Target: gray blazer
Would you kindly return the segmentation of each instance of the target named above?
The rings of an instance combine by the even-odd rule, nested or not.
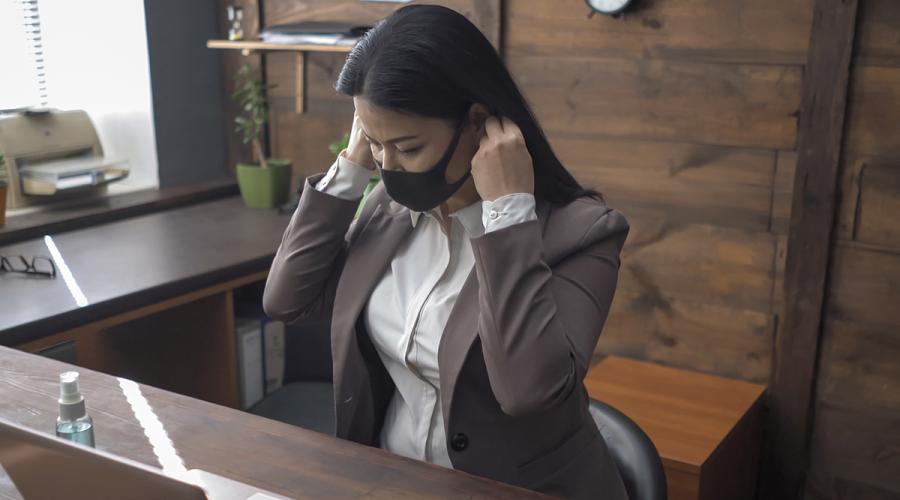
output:
[[[455,303],[439,345],[440,388],[450,459],[456,469],[567,498],[627,500],[621,477],[588,411],[588,398],[583,382],[615,291],[621,250],[630,227],[622,214],[592,199],[582,198],[564,207],[537,204],[538,220],[515,225],[472,240],[475,264]],[[359,201],[348,201],[314,190],[322,174],[308,178],[298,206],[275,257],[265,289],[263,304],[269,316],[290,322],[311,317],[330,318],[337,437],[376,447],[394,385],[376,352],[360,315],[369,297],[401,242],[412,230],[408,209],[391,200],[381,184],[373,189],[358,220],[352,220]]]

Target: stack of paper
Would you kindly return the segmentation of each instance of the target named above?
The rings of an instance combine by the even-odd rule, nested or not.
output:
[[[260,33],[260,38],[267,43],[291,44],[349,45],[354,45],[359,39],[371,27],[345,23],[313,21],[306,21],[297,23],[272,26],[265,29]]]

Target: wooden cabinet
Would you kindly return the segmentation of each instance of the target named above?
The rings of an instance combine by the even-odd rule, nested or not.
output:
[[[758,466],[762,444],[762,419],[764,387],[760,385],[617,357],[606,357],[590,370],[585,381],[590,396],[613,406],[630,417],[648,434],[660,453],[667,477],[669,500],[729,499],[736,500],[755,498]]]
[[[20,350],[33,353],[45,353],[66,345],[68,359],[74,345],[74,359],[69,359],[82,367],[131,379],[196,398],[234,408],[239,407],[238,367],[235,339],[233,290],[241,286],[265,280],[267,272],[262,271],[167,299],[153,304],[123,311],[103,319],[17,346]]]

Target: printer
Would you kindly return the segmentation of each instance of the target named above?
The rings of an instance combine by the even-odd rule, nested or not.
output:
[[[128,161],[105,158],[95,128],[85,111],[24,110],[8,116],[0,116],[0,153],[5,157],[8,181],[7,206],[11,208],[21,208],[66,199],[93,197],[105,193],[109,183],[126,178],[129,174]]]

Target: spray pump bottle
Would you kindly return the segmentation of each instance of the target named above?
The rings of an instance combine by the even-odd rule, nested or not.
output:
[[[59,418],[57,420],[56,435],[65,439],[92,447],[94,447],[93,423],[91,417],[86,414],[85,403],[79,389],[79,372],[70,371],[60,374]]]

